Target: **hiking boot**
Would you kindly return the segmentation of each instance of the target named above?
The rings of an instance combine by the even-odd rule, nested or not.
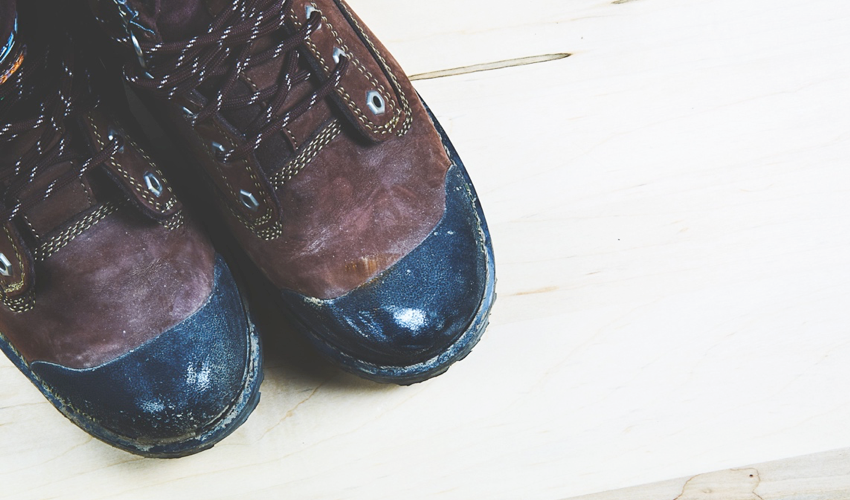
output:
[[[259,342],[230,271],[195,221],[186,214],[167,179],[110,111],[80,47],[64,35],[61,20],[38,11],[29,3],[0,0],[0,225],[0,348],[63,415],[97,438],[129,452],[152,457],[172,457],[190,454],[211,446],[241,425],[258,401],[260,376]]]
[[[123,46],[123,75],[165,126],[181,138],[206,185],[220,210],[220,218],[235,240],[279,292],[282,306],[318,349],[347,370],[376,381],[410,384],[439,374],[468,353],[482,335],[494,297],[494,267],[492,249],[485,219],[471,182],[455,150],[394,59],[344,2],[337,0],[172,0],[168,2],[135,0],[87,0],[108,35]]]

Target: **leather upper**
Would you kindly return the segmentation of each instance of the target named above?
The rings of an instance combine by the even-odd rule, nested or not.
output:
[[[262,367],[259,340],[232,274],[195,221],[183,209],[165,175],[125,129],[127,114],[120,80],[109,81],[88,56],[97,53],[84,33],[66,31],[70,3],[57,3],[45,11],[43,4],[18,4],[22,35],[0,65],[0,236],[0,349],[60,412],[91,435],[121,449],[149,457],[179,457],[209,448],[242,424],[258,402]],[[1,15],[9,0],[0,0]]]
[[[247,158],[223,163],[216,157],[216,143],[230,149],[246,142],[245,128],[265,107],[263,103],[221,111],[208,119],[195,121],[192,117],[214,97],[215,79],[194,90],[167,98],[151,98],[183,139],[211,181],[227,225],[248,254],[276,286],[326,300],[346,294],[396,263],[420,244],[439,222],[445,209],[445,178],[450,162],[420,100],[397,63],[344,2],[333,0],[293,0],[287,13],[286,32],[257,41],[256,52],[305,27],[309,7],[320,12],[322,24],[299,50],[313,78],[293,88],[286,102],[294,104],[307,97],[334,70],[334,53],[338,48],[350,62],[335,90],[262,144]],[[186,0],[175,3],[127,1],[136,12],[135,22],[145,28],[129,27],[138,40],[150,44],[200,35],[222,7],[222,1]],[[239,79],[232,95],[247,95],[281,80],[286,57],[281,56],[249,69]],[[89,0],[113,37],[127,43],[128,38],[116,24],[116,7],[108,0]],[[242,195],[247,192],[257,201],[256,209],[247,208]],[[368,102],[377,95],[381,105],[375,113]],[[158,76],[156,58],[151,59],[149,71]]]
[[[70,368],[61,364],[38,361],[32,363],[33,371],[69,404],[95,420],[102,426],[127,438],[145,440],[173,439],[195,434],[200,435],[233,405],[235,395],[240,394],[248,374],[249,347],[246,335],[233,333],[248,331],[247,321],[236,286],[226,265],[220,259],[215,270],[214,291],[198,311],[151,340],[118,357],[93,368]]]
[[[20,189],[17,200],[36,199],[37,203],[25,205],[0,229],[0,252],[9,268],[0,277],[0,332],[28,362],[44,361],[72,368],[87,368],[103,364],[158,336],[197,311],[208,300],[213,286],[214,250],[196,223],[186,216],[165,176],[139,145],[128,136],[118,120],[105,111],[107,101],[70,117],[61,125],[66,143],[65,153],[74,159],[39,166],[35,176]],[[61,48],[53,46],[47,51],[32,24],[23,24],[20,31],[28,37],[17,40],[12,54],[24,55],[18,71],[23,72],[31,65],[60,63],[55,59]],[[23,156],[34,152],[46,123],[16,136],[4,136],[0,146],[0,169],[8,174]],[[115,153],[74,179],[85,160],[117,143],[115,137],[123,138]],[[38,109],[37,102],[26,101],[0,122],[25,118],[27,113]],[[78,78],[85,78],[84,62],[77,61],[69,70]],[[60,139],[41,146],[46,155]],[[10,59],[0,63],[1,72],[18,59]],[[7,210],[17,201],[10,198],[1,200]],[[71,182],[56,184],[70,175]],[[49,33],[49,23],[39,28]]]
[[[444,217],[422,244],[374,279],[343,296],[328,300],[311,299],[290,291],[283,291],[284,300],[301,322],[325,342],[359,360],[379,365],[407,365],[421,362],[441,353],[464,334],[478,312],[487,282],[487,245],[485,231],[475,208],[475,198],[461,164],[451,167],[446,177],[447,208]]]
[[[17,313],[0,305],[0,330],[27,360],[48,361],[72,368],[89,368],[113,359],[159,335],[192,314],[204,304],[212,291],[214,254],[209,242],[194,222],[188,221],[173,230],[139,216],[129,207],[123,206],[35,265],[38,279],[31,309]]]

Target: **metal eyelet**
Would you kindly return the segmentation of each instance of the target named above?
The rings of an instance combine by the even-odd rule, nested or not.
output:
[[[134,51],[136,55],[141,67],[146,70],[145,75],[151,75],[147,72],[148,68],[142,49],[138,40],[132,31],[128,27],[127,31]]]
[[[145,182],[148,189],[154,196],[158,198],[162,195],[163,191],[163,186],[159,178],[155,174],[147,171],[144,175]]]
[[[307,18],[308,22],[311,16],[314,12],[319,12],[320,16],[321,15],[321,11],[310,4],[305,5],[306,20]],[[321,20],[320,22],[320,27],[321,25]]]
[[[375,90],[371,90],[366,93],[367,105],[373,114],[378,115],[383,114],[386,110],[386,105],[385,101],[383,97],[380,93]]]
[[[240,200],[245,207],[252,211],[257,211],[260,205],[258,201],[253,194],[245,190],[240,190]]]
[[[334,61],[338,64],[340,61],[340,57],[342,57],[346,56],[346,54],[341,48],[337,47],[335,47],[332,56]]]
[[[125,32],[127,33],[129,40],[141,66],[145,70],[147,70],[147,64],[144,58],[144,54],[142,50],[139,42],[132,30],[132,26],[136,26],[150,32],[150,31],[139,24],[136,20],[138,13],[132,10],[127,4],[127,0],[113,0],[118,8],[118,12],[124,25]]]
[[[0,274],[7,277],[11,276],[12,266],[11,262],[8,259],[3,253],[0,253]]]
[[[107,139],[111,142],[121,135],[114,131],[116,130],[110,128],[107,135]],[[122,146],[118,149],[119,153],[124,151],[124,146],[122,143]]]

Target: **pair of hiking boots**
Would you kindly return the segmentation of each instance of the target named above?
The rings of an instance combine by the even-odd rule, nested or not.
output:
[[[439,374],[468,353],[482,335],[494,296],[493,255],[485,220],[469,178],[445,134],[393,58],[342,0],[0,0],[0,189],[3,231],[0,235],[0,348],[63,414],[96,437],[125,450],[146,456],[171,457],[190,454],[212,446],[244,422],[259,400],[262,361],[259,336],[231,271],[160,166],[144,151],[127,115],[124,88],[110,70],[120,68],[127,84],[187,154],[173,173],[190,192],[216,206],[202,221],[229,234],[277,291],[276,303],[323,354],[344,369],[379,382],[411,384]]]

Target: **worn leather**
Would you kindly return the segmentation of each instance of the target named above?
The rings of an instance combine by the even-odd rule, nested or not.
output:
[[[244,249],[276,286],[326,300],[343,295],[385,270],[416,248],[441,220],[445,206],[445,175],[450,163],[437,134],[417,96],[398,64],[343,1],[317,0],[310,4],[323,14],[323,25],[311,38],[311,46],[305,53],[319,79],[327,76],[334,46],[338,45],[350,56],[351,64],[336,92],[292,123],[277,140],[269,139],[251,159],[224,164],[213,159],[212,141],[234,146],[245,140],[239,130],[239,114],[225,112],[193,126],[181,108],[197,111],[207,97],[198,93],[158,102],[162,113],[184,139],[213,184],[224,219]],[[158,40],[178,36],[179,28],[174,20],[182,19],[186,27],[182,39],[197,34],[198,19],[213,13],[217,5],[205,3],[207,14],[197,8],[198,0],[165,3],[128,1],[139,12],[138,20],[154,33],[138,30],[138,36]],[[311,147],[320,151],[290,182],[273,182],[281,167]],[[261,87],[278,79],[282,61],[276,60],[249,71],[242,83]],[[318,148],[312,139],[335,119],[343,131],[330,143]],[[386,109],[382,115],[369,115],[365,100],[369,89],[383,93]],[[306,1],[298,0],[291,11],[290,28],[293,32],[306,20]],[[243,189],[252,193],[260,203],[259,211],[248,213],[237,195]],[[99,18],[109,19],[110,1],[90,0]],[[294,90],[293,100],[310,93],[316,81]],[[112,34],[118,38],[113,21]]]
[[[3,302],[0,306],[0,330],[27,362],[44,361],[72,368],[87,368],[112,360],[158,336],[197,311],[209,299],[213,282],[214,249],[195,221],[182,215],[180,204],[163,174],[130,137],[126,137],[123,149],[106,163],[94,168],[77,181],[52,190],[50,196],[42,199],[44,188],[76,166],[68,162],[47,166],[20,192],[19,199],[35,198],[40,202],[20,212],[13,220],[4,224],[0,236],[0,250],[10,263],[9,276],[0,276]],[[104,148],[110,134],[126,135],[119,121],[104,111],[105,103],[75,120],[68,120],[69,150],[84,159]],[[32,43],[43,44],[50,26],[36,24],[35,10],[27,10],[16,47],[28,51],[23,64],[45,64],[35,56],[43,51]],[[33,148],[42,131],[37,129],[0,144],[0,168],[11,169],[21,154]],[[162,194],[157,198],[144,183],[144,174],[154,172],[162,185]],[[36,32],[23,29],[43,29],[41,37]],[[0,10],[11,5],[3,0]]]
[[[123,109],[110,90],[98,96],[100,79],[76,80],[97,67],[81,59],[93,49],[82,47],[75,53],[61,51],[50,27],[64,24],[53,10],[41,22],[31,3],[20,29],[31,49],[24,64],[43,64],[44,72],[22,73],[30,99],[18,100],[17,86],[3,89],[10,105],[0,108],[12,116],[0,116],[0,123],[12,123],[0,141],[0,186],[5,226],[0,233],[0,251],[10,262],[0,262],[0,300],[0,349],[66,417],[94,436],[120,448],[146,456],[165,457],[182,456],[209,448],[243,423],[258,401],[261,363],[259,341],[232,275],[196,222],[182,207],[164,174],[148,156],[111,112]],[[62,126],[11,135],[15,130],[53,121]],[[43,136],[53,143],[34,147]],[[56,88],[46,75],[58,74]],[[22,157],[29,151],[39,152],[39,157]],[[32,116],[41,106],[47,112]],[[0,0],[0,13],[7,0]]]
[[[310,296],[325,299],[341,296],[388,268],[419,245],[436,225],[443,213],[445,192],[442,149],[436,149],[416,137],[428,136],[430,122],[417,119],[407,136],[386,141],[380,148],[364,146],[341,134],[322,150],[306,168],[278,191],[286,218],[282,237],[269,242],[260,242],[241,226],[230,225],[239,240],[251,244],[244,247],[269,278],[278,286]]]
[[[199,309],[212,291],[214,253],[209,242],[194,222],[188,221],[180,228],[172,230],[134,214],[132,208],[124,206],[36,266],[39,281],[36,290],[34,309],[18,314],[0,306],[0,329],[28,361],[48,361],[72,368],[85,368],[98,365],[115,358],[161,334]]]
[[[215,270],[214,291],[200,309],[160,335],[115,359],[95,366],[77,369],[43,361],[32,362],[32,371],[68,404],[97,421],[100,425],[127,438],[154,441],[178,438],[199,432],[227,411],[241,391],[247,372],[249,346],[245,335],[234,335],[234,332],[245,332],[249,329],[236,285],[225,263],[219,258]]]
[[[441,221],[420,245],[390,268],[367,283],[343,296],[328,300],[317,300],[286,290],[282,292],[284,301],[300,322],[332,348],[356,359],[382,366],[404,366],[422,362],[442,352],[464,334],[480,307],[487,280],[485,236],[475,208],[472,191],[463,173],[463,166],[459,164],[449,169],[446,184],[447,208]]]

